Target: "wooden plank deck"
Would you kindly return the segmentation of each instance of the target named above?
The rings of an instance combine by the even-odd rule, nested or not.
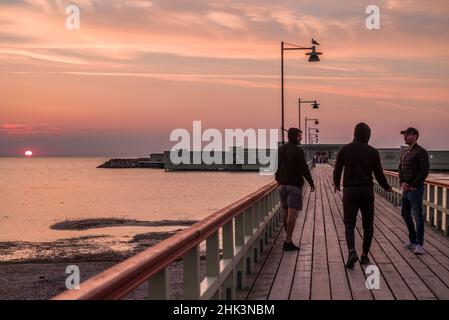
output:
[[[408,240],[406,227],[400,215],[400,208],[377,195],[375,202],[375,232],[370,255],[371,264],[376,265],[380,271],[380,290],[368,290],[365,285],[366,276],[364,268],[359,264],[352,270],[346,270],[344,263],[347,257],[347,252],[344,231],[342,203],[342,192],[334,193],[332,187],[332,167],[327,164],[318,164],[313,172],[317,192],[311,193],[308,185],[304,192],[304,207],[297,220],[293,239],[302,249],[298,252],[283,252],[282,246],[285,236],[283,229],[277,234],[271,246],[256,266],[256,273],[248,278],[249,288],[239,293],[239,298],[263,300],[268,299],[290,299],[299,300],[334,299],[338,300],[361,299],[365,300],[420,299],[449,299],[449,238],[434,231],[432,227],[426,226],[425,245],[426,255],[417,256],[403,246]],[[360,255],[363,235],[360,214],[357,222],[356,237],[357,249]]]

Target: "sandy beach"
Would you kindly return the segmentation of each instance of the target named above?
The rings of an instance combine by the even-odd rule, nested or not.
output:
[[[0,243],[0,299],[49,299],[65,290],[65,279],[69,276],[65,272],[67,265],[77,265],[81,273],[82,282],[119,262],[140,252],[169,237],[183,228],[174,230],[166,232],[154,232],[137,234],[127,239],[121,239],[115,240],[117,245],[112,247],[107,235],[87,236],[65,239],[49,242],[27,242],[13,241]],[[175,221],[164,220],[155,221],[118,220],[112,219],[95,219],[71,221],[65,221],[55,224],[51,228],[81,230],[114,226],[144,225],[185,227],[196,222],[191,220]],[[182,294],[182,262],[175,262],[169,267],[172,275],[170,288],[173,298],[180,298]],[[132,293],[130,299],[144,299],[147,293],[145,285]]]

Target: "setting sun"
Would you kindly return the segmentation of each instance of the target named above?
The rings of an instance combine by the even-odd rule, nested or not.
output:
[[[30,157],[34,154],[33,153],[31,150],[27,150],[25,153],[25,156]]]

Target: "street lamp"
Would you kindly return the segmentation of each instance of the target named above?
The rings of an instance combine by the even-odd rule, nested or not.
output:
[[[298,127],[301,131],[301,104],[310,103],[312,107],[312,109],[318,109],[320,104],[315,100],[311,101],[305,100],[301,100],[301,98],[299,98],[298,101],[298,121],[299,119],[298,126]]]
[[[313,138],[318,138],[319,129],[317,128],[308,128],[308,135],[309,139],[309,143],[310,145]]]
[[[307,123],[311,121],[313,121],[315,125],[319,125],[319,120],[317,119],[311,119],[306,117],[305,120],[305,129],[306,133],[305,131],[306,136],[305,139],[307,145],[308,140],[307,139]]]
[[[323,54],[320,52],[316,52],[316,47],[314,46],[311,47],[312,52],[309,52],[305,54],[309,56],[308,62],[320,62],[319,55]]]
[[[319,43],[312,39],[312,47],[304,47],[293,44],[286,43],[282,41],[281,44],[281,126],[282,144],[286,143],[285,142],[284,131],[284,50],[311,50],[311,52],[307,52],[306,55],[309,56],[308,62],[317,62],[321,60],[317,57],[323,53],[317,52],[315,46]]]
[[[311,134],[313,135],[309,135],[309,144],[313,144],[314,141],[318,142],[318,134]]]
[[[319,129],[317,128],[308,128],[308,131],[309,135],[312,134],[317,134],[319,133]]]

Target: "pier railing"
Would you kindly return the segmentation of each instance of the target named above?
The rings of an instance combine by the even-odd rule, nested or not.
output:
[[[274,181],[247,196],[216,212],[205,219],[146,250],[126,260],[82,283],[79,290],[69,290],[59,295],[54,299],[119,299],[125,297],[131,292],[143,284],[148,283],[148,299],[169,299],[169,264],[179,259],[183,261],[183,299],[234,299],[236,289],[245,288],[245,276],[253,271],[254,263],[258,261],[261,253],[266,247],[270,239],[281,225],[280,206],[277,189],[277,185]],[[202,280],[200,274],[200,245],[205,241],[206,275]],[[220,248],[220,236],[223,248]]]
[[[280,199],[277,190],[277,183],[273,181],[252,193],[214,213],[203,220],[146,250],[112,267],[80,284],[80,289],[66,291],[54,298],[55,300],[122,299],[141,285],[148,284],[148,299],[170,299],[169,265],[179,259],[183,260],[183,299],[234,299],[237,290],[246,288],[246,276],[254,271],[254,264],[260,260],[262,252],[269,248],[270,241],[277,233],[282,224]],[[200,276],[200,247],[205,241],[205,277]],[[312,169],[312,161],[307,163]]]
[[[448,191],[449,187],[449,183],[426,178],[425,183],[425,189],[423,203],[424,214],[426,222],[434,227],[439,231],[443,232],[449,236],[449,220],[448,199],[449,195]],[[399,184],[399,173],[392,171],[384,171],[384,172],[389,183],[393,188],[393,192],[386,192],[375,180],[375,191],[396,205],[400,205],[402,196],[402,190]]]

